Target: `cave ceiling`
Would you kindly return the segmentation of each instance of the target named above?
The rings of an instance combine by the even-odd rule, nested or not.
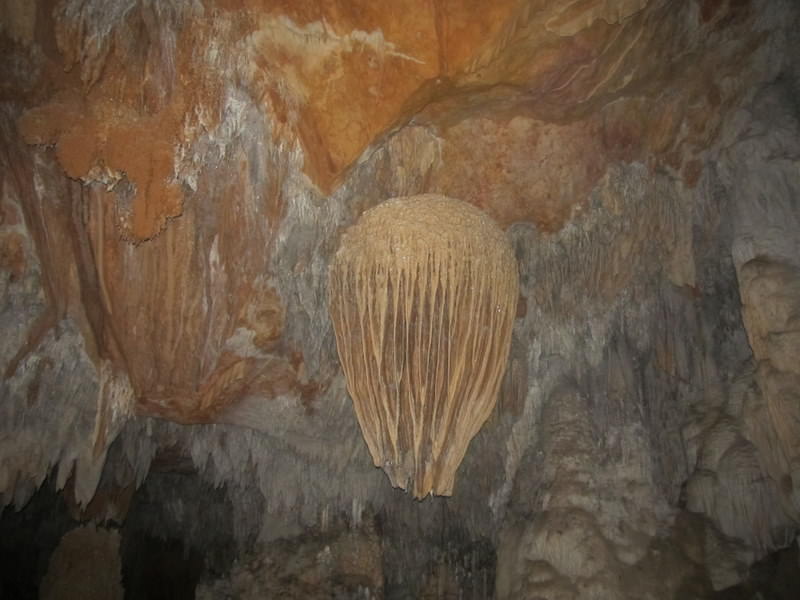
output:
[[[109,3],[59,2],[51,14],[35,5],[12,11],[5,42],[18,54],[35,45],[34,66],[23,81],[6,79],[6,92],[25,106],[16,123],[24,143],[47,150],[74,185],[64,182],[85,204],[77,232],[70,211],[54,204],[23,207],[44,238],[38,247],[51,294],[49,311],[79,311],[96,360],[108,360],[112,371],[131,382],[134,412],[190,423],[218,421],[248,393],[268,398],[290,391],[310,403],[327,381],[303,375],[304,352],[286,336],[286,299],[275,285],[271,256],[287,210],[280,169],[288,169],[284,155],[265,156],[267,142],[300,155],[301,171],[320,201],[345,185],[355,166],[394,137],[419,127],[432,135],[428,147],[408,149],[412,153],[430,153],[422,187],[483,207],[503,226],[528,221],[544,231],[557,231],[585,208],[588,195],[614,161],[644,160],[653,169],[667,169],[692,186],[699,175],[699,157],[715,138],[725,113],[742,95],[734,74],[763,41],[764,34],[750,27],[747,3],[593,2],[404,2],[387,9],[373,2],[331,2]],[[256,133],[242,111],[258,111],[269,126]],[[253,147],[236,147],[246,135]]]
[[[519,264],[519,292],[507,366],[494,412],[468,450],[455,484],[452,509],[500,546],[499,597],[519,597],[519,558],[502,555],[502,547],[525,547],[571,582],[644,561],[650,541],[686,507],[713,523],[714,587],[737,583],[748,566],[785,542],[800,518],[797,338],[798,285],[796,101],[797,8],[793,3],[750,0],[397,0],[196,0],[172,3],[144,0],[0,0],[0,321],[4,424],[0,426],[0,505],[23,505],[51,472],[81,511],[126,512],[108,499],[142,484],[151,467],[190,468],[277,512],[305,503],[310,523],[326,505],[381,505],[393,491],[387,478],[372,465],[348,395],[328,309],[327,272],[343,233],[366,211],[391,198],[431,193],[456,198],[481,209],[504,230]],[[566,563],[539,542],[556,528],[565,507],[589,497],[579,510],[597,513],[599,553],[611,562]],[[611,499],[619,488],[630,490],[635,534],[616,532]],[[505,534],[518,507],[545,516],[519,534]],[[735,472],[765,483],[736,505],[727,499],[743,480]],[[562,470],[546,456],[572,456]]]

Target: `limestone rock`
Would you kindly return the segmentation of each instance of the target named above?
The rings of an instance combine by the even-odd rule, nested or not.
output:
[[[44,600],[95,599],[100,600],[121,600],[124,596],[119,550],[120,537],[117,531],[87,526],[74,529],[64,536],[50,559],[48,569],[41,586],[40,597]]]
[[[268,598],[309,599],[349,598],[368,600],[379,600],[383,598],[383,580],[380,543],[374,532],[353,530],[324,533],[277,541],[262,549],[259,554],[234,567],[229,578],[201,585],[196,593],[199,600],[252,599]]]
[[[272,590],[244,557],[228,577],[221,556],[268,556],[276,539],[273,580],[312,574],[315,594],[325,596],[339,573],[362,569],[347,583],[412,597],[435,592],[488,596],[469,574],[495,574],[497,598],[705,598],[746,578],[753,562],[796,542],[800,510],[798,327],[800,196],[797,99],[800,95],[798,3],[787,0],[591,0],[564,2],[530,0],[421,2],[201,0],[177,3],[136,0],[0,1],[0,508],[20,511],[48,476],[78,519],[120,519],[143,536],[165,532],[208,560],[206,589]],[[395,491],[372,463],[346,390],[327,307],[327,274],[342,233],[382,199],[422,194],[454,195],[484,211],[504,228],[519,266],[520,293],[498,402],[463,456],[450,498],[416,501]],[[374,534],[354,541],[361,567],[318,560],[321,539],[301,538],[344,514],[353,524],[369,512],[379,516]],[[477,542],[495,567],[435,567],[440,549]],[[165,485],[164,470],[177,473],[184,485]]]

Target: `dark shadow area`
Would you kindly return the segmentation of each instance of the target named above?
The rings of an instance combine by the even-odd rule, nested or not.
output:
[[[121,548],[123,586],[126,600],[194,599],[196,585],[202,576],[218,576],[229,569],[237,552],[233,539],[233,527],[230,504],[224,488],[216,488],[202,481],[192,469],[177,468],[173,465],[160,465],[161,471],[151,472],[132,498],[130,509],[123,525]]]
[[[123,581],[126,600],[142,599],[155,600],[192,600],[195,596],[195,587],[203,569],[203,557],[199,552],[186,548],[181,541],[173,539],[164,540],[141,533],[135,533],[125,537],[122,547]]]
[[[12,507],[8,507],[0,513],[0,599],[27,600],[37,600],[39,595],[39,585],[47,570],[49,559],[63,535],[76,526],[76,522],[70,516],[66,505],[60,493],[56,492],[54,482],[48,478],[21,510],[15,511]]]
[[[413,512],[417,512],[416,518],[399,518],[384,509],[375,516],[383,549],[383,566],[385,581],[385,600],[433,600],[456,598],[462,600],[491,600],[494,596],[497,557],[495,547],[490,540],[470,534],[458,517],[452,513],[448,497],[434,497],[415,503]]]
[[[714,600],[797,600],[800,596],[800,553],[796,542],[787,548],[775,552],[751,567],[749,579],[741,584],[717,593],[713,596]]]

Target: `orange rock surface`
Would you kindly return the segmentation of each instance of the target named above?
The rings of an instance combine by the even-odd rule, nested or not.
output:
[[[640,0],[555,2],[542,0],[404,0],[387,4],[361,0],[209,0],[184,8],[132,2],[111,2],[102,16],[91,11],[92,2],[28,3],[9,0],[0,43],[5,52],[0,97],[13,103],[18,136],[18,179],[29,192],[35,187],[23,164],[35,151],[54,159],[71,182],[61,182],[52,203],[22,203],[45,271],[52,315],[78,314],[91,350],[129,376],[139,412],[187,422],[212,421],[246,395],[311,394],[325,384],[306,380],[302,355],[285,337],[288,302],[273,285],[270,258],[288,205],[285,157],[233,149],[224,136],[266,136],[263,143],[301,156],[302,170],[321,201],[347,183],[357,165],[408,124],[425,128],[436,142],[436,154],[416,193],[433,192],[461,198],[483,208],[503,225],[528,221],[544,232],[557,231],[587,207],[589,194],[613,161],[640,161],[696,184],[705,150],[715,141],[721,121],[747,87],[734,74],[764,44],[764,36],[751,28],[749,2]],[[262,132],[225,129],[243,104],[255,107],[271,126]],[[2,234],[0,267],[13,272],[26,268],[15,233]],[[3,207],[3,226],[18,217]],[[363,209],[363,200],[353,201],[348,210]]]

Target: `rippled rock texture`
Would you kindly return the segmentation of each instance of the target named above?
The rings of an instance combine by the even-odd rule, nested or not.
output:
[[[424,1],[138,0],[0,1],[0,505],[21,510],[46,479],[61,492],[73,518],[135,535],[164,535],[205,560],[204,595],[223,598],[255,566],[297,546],[295,571],[311,574],[321,598],[327,588],[395,597],[600,598],[702,598],[747,579],[749,566],[796,541],[800,516],[800,89],[798,8],[791,0]],[[345,386],[327,306],[327,272],[342,233],[365,211],[389,198],[430,193],[459,198],[485,211],[503,228],[519,263],[520,292],[507,365],[495,410],[468,447],[449,499],[414,501],[374,468]],[[322,558],[323,530],[374,558],[353,589],[350,564]]]

